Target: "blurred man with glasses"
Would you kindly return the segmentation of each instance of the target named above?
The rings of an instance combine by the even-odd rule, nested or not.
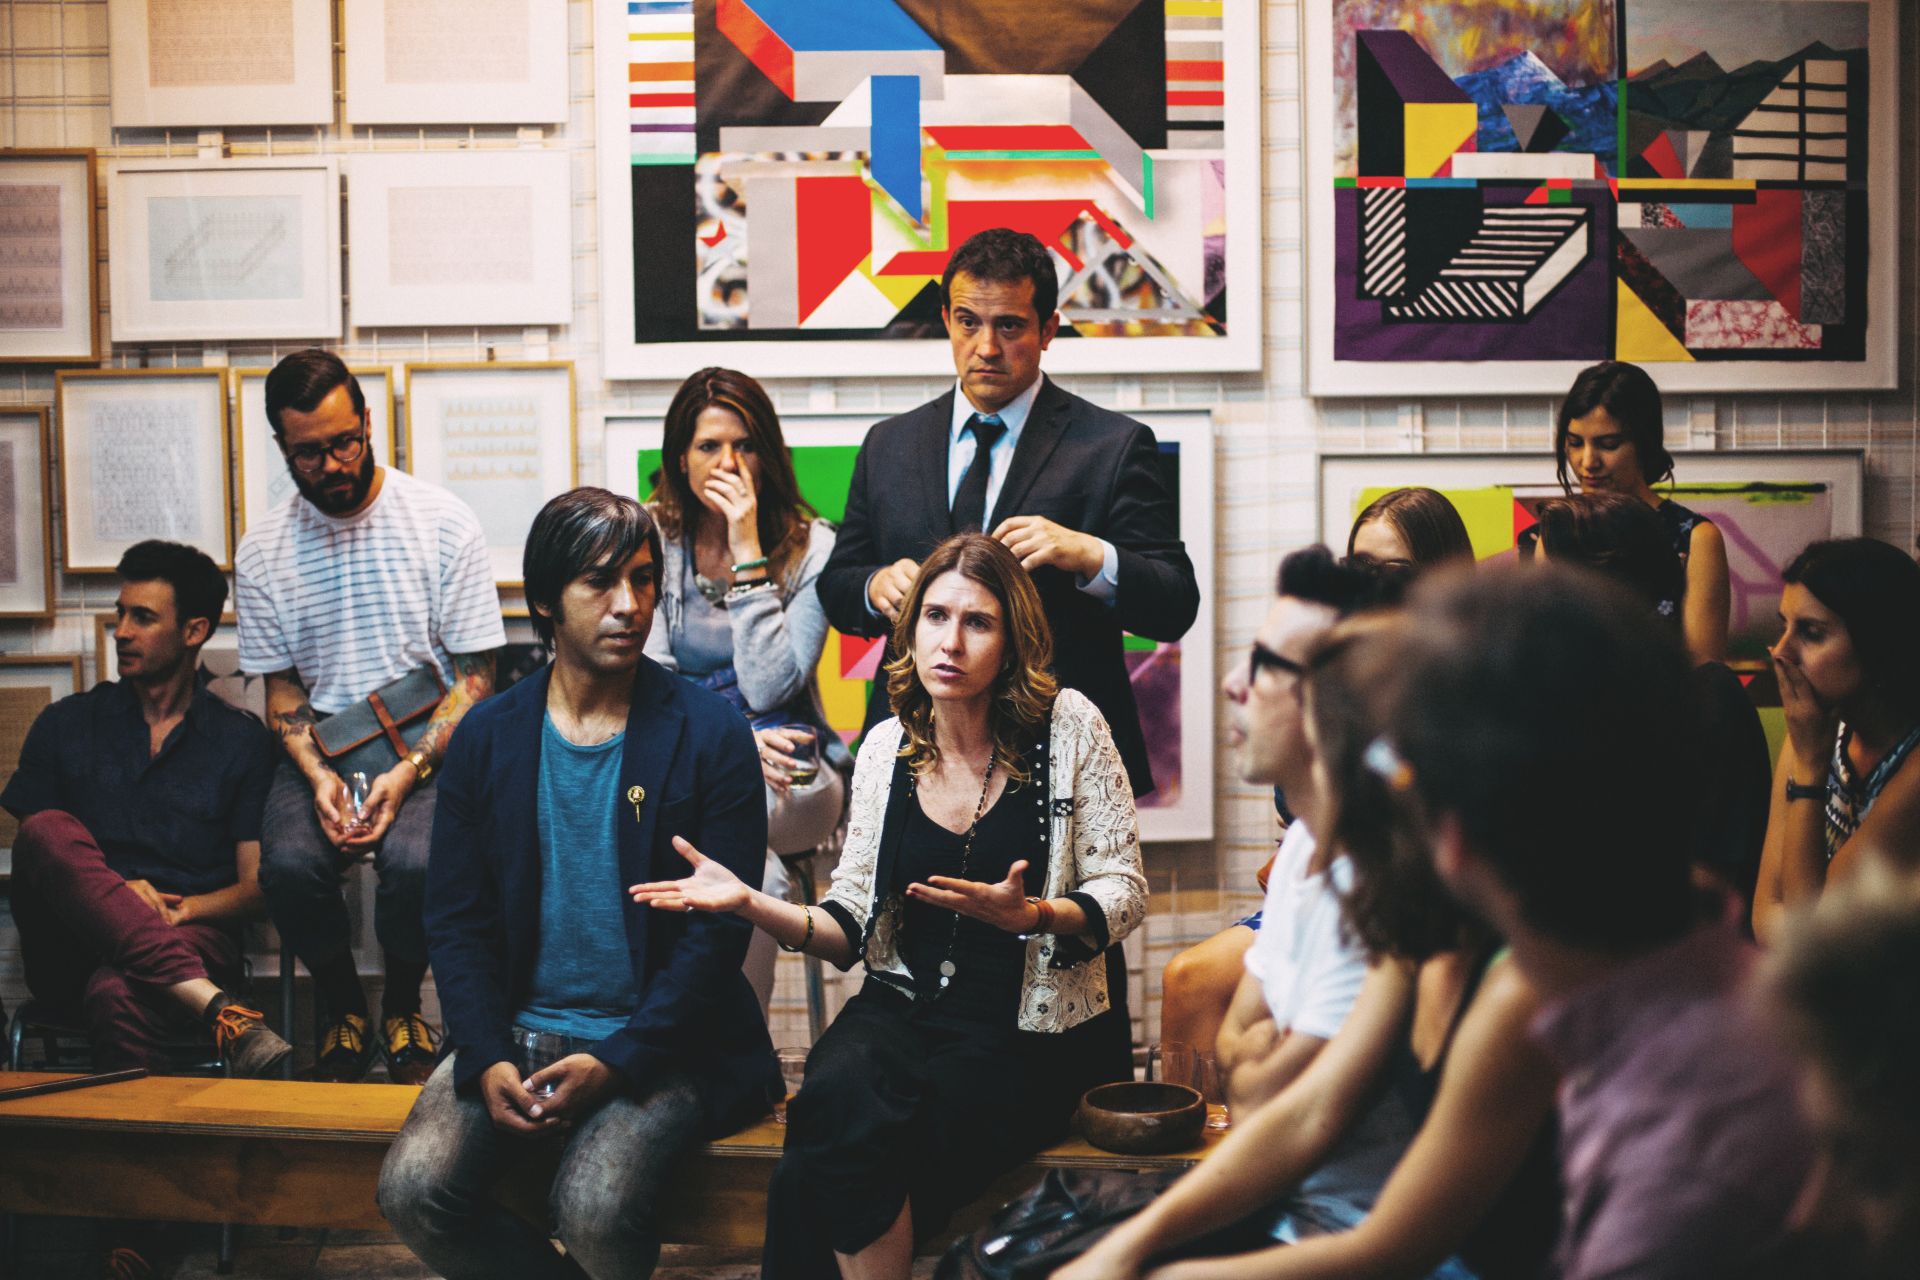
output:
[[[495,653],[506,640],[484,534],[474,512],[452,493],[380,464],[370,443],[368,406],[357,380],[336,355],[315,349],[288,355],[266,379],[266,417],[299,492],[247,530],[235,560],[241,667],[267,678],[269,721],[285,750],[266,805],[260,878],[277,926],[313,974],[326,1022],[314,1073],[322,1080],[357,1081],[380,1052],[395,1082],[421,1083],[434,1066],[434,1033],[420,1015],[419,990],[428,965],[421,910],[435,796],[430,782],[460,716],[494,689]],[[359,810],[312,735],[316,724],[423,666],[431,666],[445,691],[424,733],[403,758],[373,777]],[[373,1022],[356,967],[340,880],[350,863],[371,855],[379,877],[374,926],[385,956],[381,1018]]]

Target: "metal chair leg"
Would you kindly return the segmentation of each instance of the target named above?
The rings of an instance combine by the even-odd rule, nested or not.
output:
[[[216,1273],[222,1275],[232,1274],[234,1259],[234,1226],[230,1223],[221,1223],[218,1250],[216,1261]]]
[[[294,1025],[296,1000],[294,967],[295,959],[291,945],[282,940],[279,959],[280,972],[279,976],[281,1012],[280,1022],[282,1034],[290,1045],[297,1043]],[[294,1079],[294,1054],[288,1053],[282,1065],[282,1077],[287,1080]]]

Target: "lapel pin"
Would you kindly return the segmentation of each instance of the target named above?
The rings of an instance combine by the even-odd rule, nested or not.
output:
[[[636,784],[627,789],[626,798],[633,805],[636,822],[640,820],[641,815],[640,808],[646,797],[646,792],[643,786]]]

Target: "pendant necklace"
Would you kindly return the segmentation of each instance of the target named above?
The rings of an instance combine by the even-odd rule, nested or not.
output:
[[[970,853],[986,804],[997,762],[997,753],[991,751],[985,772],[982,791],[963,845],[959,879],[967,880],[970,868]],[[946,957],[939,966],[939,987],[943,992],[957,973],[957,966],[953,960],[960,923],[960,913],[955,910]]]

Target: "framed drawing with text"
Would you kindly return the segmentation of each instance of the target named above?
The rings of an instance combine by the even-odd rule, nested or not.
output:
[[[343,14],[345,117],[348,124],[512,124],[565,123],[568,117],[568,0],[345,0]]]
[[[525,541],[535,516],[547,500],[578,484],[573,363],[567,361],[477,363],[421,363],[405,365],[405,469],[417,477],[446,488],[473,509],[485,532],[497,586],[519,588]]]
[[[97,200],[95,153],[92,149],[0,150],[0,281],[0,363],[92,362],[99,359],[95,211]]]
[[[952,250],[978,230],[1004,225],[1031,232],[1051,249],[1058,274],[1062,336],[1048,360],[1054,373],[1258,370],[1262,354],[1261,5],[1253,0],[913,0],[596,2],[593,6],[605,373],[611,378],[677,378],[696,366],[724,363],[760,377],[946,373],[938,283]]]
[[[1440,6],[1418,0],[1304,0],[1308,391],[1314,396],[1563,393],[1581,367],[1606,359],[1640,362],[1669,393],[1895,387],[1903,239],[1899,0],[1513,0]]]
[[[34,720],[52,703],[77,692],[83,687],[82,658],[76,654],[49,655],[12,653],[0,655],[0,781],[10,779],[18,766],[21,749]],[[18,831],[18,822],[12,814],[0,809],[0,883],[11,875],[11,846]]]
[[[457,325],[565,325],[573,320],[569,158],[565,151],[498,151],[355,153],[347,161],[353,199],[349,206],[351,321],[355,327]]]
[[[1129,636],[1124,639],[1125,655],[1156,781],[1156,791],[1137,802],[1143,841],[1205,840],[1213,836],[1214,661],[1212,601],[1214,526],[1212,417],[1204,412],[1170,410],[1136,415],[1154,429],[1176,498],[1179,531],[1202,588],[1202,604],[1194,625],[1180,641],[1169,644]],[[838,523],[843,517],[855,459],[868,429],[884,414],[781,414],[801,491],[822,517]],[[885,647],[880,638],[851,637],[831,628],[815,674],[829,726],[851,744],[860,734],[870,689]],[[661,461],[662,417],[611,413],[605,419],[606,488],[644,500],[652,493]]]
[[[114,127],[329,125],[333,120],[333,46],[331,5],[301,0],[115,0],[107,8],[110,63],[111,116]]]
[[[232,374],[235,419],[233,435],[240,477],[235,506],[236,538],[243,537],[252,521],[297,493],[291,472],[276,443],[272,426],[266,417],[265,384],[269,368],[233,369]],[[385,365],[349,367],[362,389],[369,415],[370,446],[379,465],[396,466],[393,444],[394,398],[392,371]]]
[[[65,567],[72,574],[110,574],[129,546],[156,537],[186,543],[204,550],[224,571],[232,568],[229,450],[225,369],[114,369],[59,372],[56,376]]]
[[[114,161],[109,164],[110,327],[115,342],[265,339],[336,339],[342,334],[338,168],[331,158],[302,157],[289,159]]]
[[[54,615],[53,552],[48,411],[43,407],[0,407],[0,503],[6,507],[0,514],[0,618],[49,619]]]

